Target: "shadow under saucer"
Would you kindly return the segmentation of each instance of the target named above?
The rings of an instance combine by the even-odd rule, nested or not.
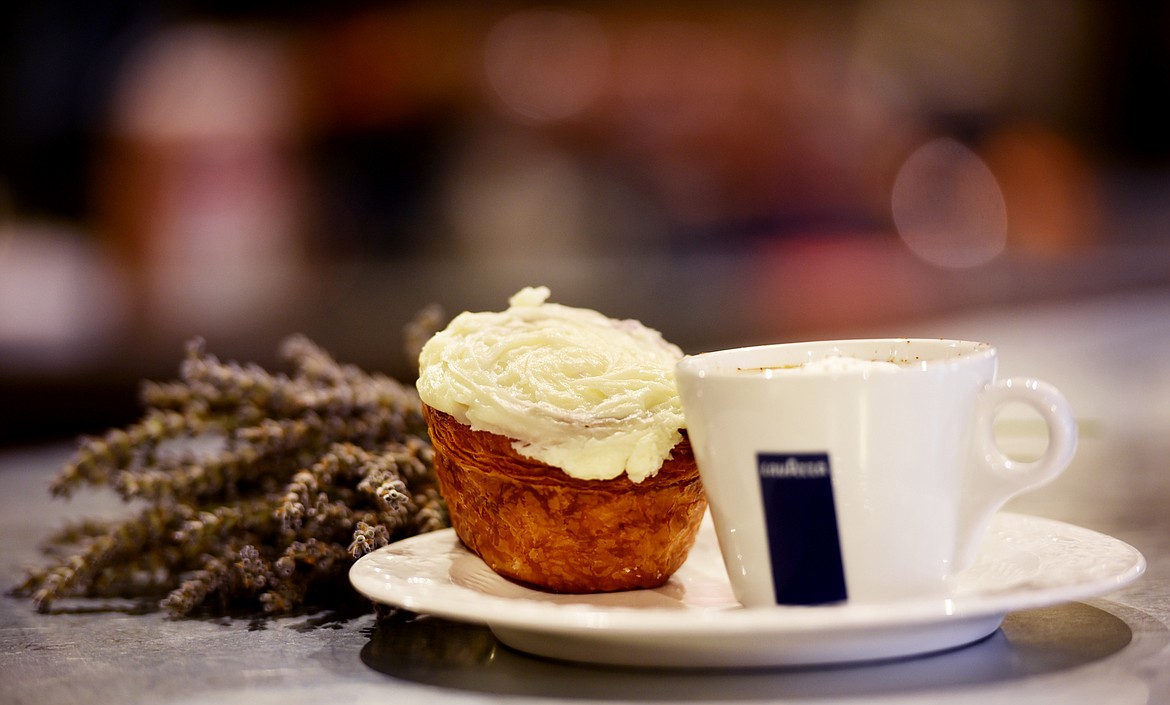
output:
[[[1116,654],[1129,645],[1134,635],[1127,622],[1107,611],[1085,603],[1073,603],[1009,614],[1001,628],[982,641],[949,651],[905,659],[834,666],[737,669],[657,669],[610,667],[556,661],[524,654],[502,645],[487,627],[398,611],[379,619],[361,655],[364,663],[375,670],[403,680],[480,693],[570,698],[627,699],[651,701],[756,700],[806,696],[841,697],[903,693],[1008,681],[1080,667]]]

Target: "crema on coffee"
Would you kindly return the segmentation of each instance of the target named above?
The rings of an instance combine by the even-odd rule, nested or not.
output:
[[[767,376],[790,375],[841,374],[897,371],[904,366],[888,360],[873,360],[843,355],[832,355],[822,358],[800,363],[771,366],[737,368],[736,373]]]

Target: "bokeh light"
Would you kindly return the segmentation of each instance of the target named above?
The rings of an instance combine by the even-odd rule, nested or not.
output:
[[[891,197],[893,218],[899,234],[910,250],[927,262],[944,268],[970,268],[988,263],[1005,250],[1007,240],[1007,214],[1003,195],[993,173],[975,152],[951,138],[940,138],[919,146],[903,164],[894,183]]]
[[[493,26],[486,37],[484,60],[487,79],[504,106],[515,115],[537,122],[560,120],[577,114],[589,107],[599,94],[606,80],[609,66],[609,48],[607,39],[598,21],[584,12],[558,9],[530,9],[507,16]]]

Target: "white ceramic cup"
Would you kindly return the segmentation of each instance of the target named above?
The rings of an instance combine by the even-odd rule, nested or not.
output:
[[[1077,428],[1068,403],[1054,387],[1029,377],[996,381],[997,349],[985,343],[932,339],[877,339],[780,344],[727,350],[685,357],[675,370],[687,424],[729,576],[738,600],[746,606],[888,601],[948,592],[954,575],[972,562],[991,517],[1011,497],[1052,480],[1068,466],[1077,446]],[[1034,408],[1048,426],[1048,445],[1040,458],[1025,462],[1008,457],[997,445],[992,422],[1009,401]]]

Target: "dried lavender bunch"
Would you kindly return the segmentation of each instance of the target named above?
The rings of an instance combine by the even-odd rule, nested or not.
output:
[[[404,327],[405,347],[407,359],[417,361],[424,345],[431,337],[445,326],[448,320],[445,311],[437,304],[433,303],[418,311],[412,320]]]
[[[138,423],[85,439],[51,484],[52,494],[67,497],[83,486],[106,486],[146,507],[136,517],[116,522],[79,521],[59,531],[45,551],[54,563],[29,570],[14,594],[30,597],[41,611],[51,611],[55,602],[65,597],[155,597],[158,607],[177,617],[205,610],[283,614],[306,608],[322,591],[343,586],[346,599],[356,599],[344,579],[353,560],[394,540],[448,525],[433,468],[433,454],[415,390],[390,378],[339,363],[304,336],[286,339],[279,352],[289,371],[272,373],[256,365],[225,362],[206,352],[201,339],[190,342],[176,381],[143,383],[141,397],[145,411]]]

